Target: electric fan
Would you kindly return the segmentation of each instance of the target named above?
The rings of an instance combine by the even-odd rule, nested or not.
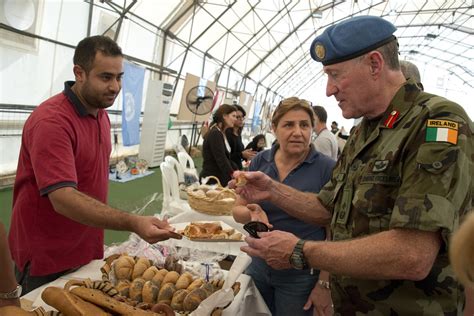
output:
[[[186,104],[189,110],[194,114],[194,119],[196,115],[204,115],[208,113],[212,110],[213,98],[213,91],[209,88],[205,86],[195,86],[189,90],[186,96]]]
[[[207,114],[212,111],[214,94],[212,90],[205,86],[195,86],[190,89],[186,95],[186,103],[187,107],[193,114],[193,125],[189,147],[188,153],[190,153],[192,147],[194,143],[197,143],[199,136],[195,131],[197,128],[196,115],[203,115]],[[197,139],[195,141],[195,135]]]

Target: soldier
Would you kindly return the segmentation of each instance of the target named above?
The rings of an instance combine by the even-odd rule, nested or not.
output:
[[[334,95],[345,118],[363,117],[362,122],[350,136],[332,174],[332,178],[317,195],[298,191],[276,182],[259,172],[235,172],[234,177],[245,176],[246,185],[236,188],[237,192],[250,203],[265,200],[275,204],[289,214],[305,221],[323,226],[331,225],[333,242],[304,241],[287,232],[276,231],[260,233],[260,239],[248,237],[242,250],[253,256],[260,256],[271,266],[279,269],[292,267],[299,269],[309,266],[330,272],[332,296],[336,315],[424,315],[461,314],[464,303],[463,289],[456,281],[448,259],[449,237],[458,226],[459,220],[472,206],[473,140],[474,126],[462,107],[444,98],[423,92],[412,79],[406,81],[399,67],[397,39],[393,36],[396,27],[382,18],[371,16],[360,16],[348,19],[329,27],[313,41],[310,52],[313,59],[323,64],[323,69],[328,77],[326,92],[328,96]]]

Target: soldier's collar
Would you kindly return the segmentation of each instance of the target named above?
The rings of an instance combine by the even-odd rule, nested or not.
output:
[[[421,91],[413,79],[408,79],[405,83],[398,91],[395,95],[391,102],[389,106],[383,115],[380,121],[380,127],[390,129],[396,127],[397,123],[401,120],[413,105],[414,102]]]

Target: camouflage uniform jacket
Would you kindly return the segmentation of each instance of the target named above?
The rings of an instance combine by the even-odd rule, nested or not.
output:
[[[450,234],[458,227],[459,219],[472,207],[473,189],[473,124],[460,106],[444,98],[421,92],[411,79],[398,91],[384,115],[376,122],[370,122],[365,118],[348,141],[334,169],[331,180],[320,192],[319,199],[333,213],[331,225],[334,241],[345,240],[373,234],[395,228],[408,228],[426,231],[440,231],[443,238],[443,245],[428,276],[423,281],[397,280],[362,280],[340,275],[332,277],[332,293],[336,315],[455,315],[461,313],[464,302],[463,288],[454,280],[454,275],[448,260],[447,247]],[[438,130],[440,126],[449,128],[449,132]],[[431,137],[439,131],[439,138]]]

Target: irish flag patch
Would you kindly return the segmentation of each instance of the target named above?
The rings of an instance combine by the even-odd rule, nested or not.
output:
[[[426,137],[426,142],[447,142],[451,143],[455,145],[457,144],[458,128],[458,123],[453,121],[445,120],[427,120]]]

